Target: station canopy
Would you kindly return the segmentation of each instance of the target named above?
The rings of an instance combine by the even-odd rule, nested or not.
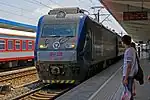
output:
[[[116,19],[126,31],[131,37],[132,35],[133,40],[138,42],[140,41],[144,41],[150,40],[150,0],[100,0],[100,1],[107,9]]]
[[[3,19],[0,18],[0,28],[12,29],[17,30],[31,32],[36,32],[36,26],[25,24],[17,22],[7,20]]]

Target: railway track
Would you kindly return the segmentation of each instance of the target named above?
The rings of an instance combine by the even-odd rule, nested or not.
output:
[[[31,82],[33,83],[23,85],[15,89],[5,93],[6,94],[0,93],[0,100],[12,100],[12,98],[15,98],[22,95],[23,94],[29,93],[30,92],[43,86],[45,85],[40,81],[34,81],[36,82]]]
[[[17,67],[7,68],[0,68],[0,73],[7,72],[8,71],[12,71],[20,69],[29,68],[32,66],[15,66]]]
[[[22,100],[53,100],[57,97],[61,95],[66,92],[72,88],[74,87],[72,85],[66,86],[62,85],[64,86],[61,85],[61,86],[56,85],[58,86],[50,85],[46,85],[44,86],[39,88],[28,92],[29,93],[26,93],[12,99],[13,100],[19,100],[17,99]]]
[[[32,68],[28,69],[24,69],[13,71],[6,72],[2,73],[0,73],[0,85],[10,83],[11,85],[14,89],[10,91],[3,94],[0,93],[0,100],[32,100],[52,100],[57,97],[69,90],[74,86],[70,85],[62,84],[57,85],[55,84],[51,85],[47,84],[41,84],[41,82],[36,80],[38,80],[37,73],[35,68]],[[40,85],[32,85],[32,83],[35,83]],[[35,82],[36,81],[38,82]]]
[[[36,76],[37,71],[36,71],[35,67],[30,67],[32,68],[28,68],[11,71],[5,72],[0,73],[0,84],[8,84],[8,83],[14,88],[15,88],[26,83],[30,83],[30,82],[38,80],[37,75]]]

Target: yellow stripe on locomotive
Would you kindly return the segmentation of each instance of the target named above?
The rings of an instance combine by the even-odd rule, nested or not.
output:
[[[66,84],[71,84],[75,83],[75,80],[43,80],[43,83],[48,83],[53,84],[57,83],[61,84],[65,83]]]

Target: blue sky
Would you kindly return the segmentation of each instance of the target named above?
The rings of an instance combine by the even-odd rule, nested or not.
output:
[[[36,25],[38,25],[37,24],[39,17],[45,14],[47,14],[50,9],[58,7],[79,7],[87,10],[91,13],[95,12],[93,11],[95,10],[89,9],[93,6],[101,6],[101,3],[97,0],[0,0],[0,18],[1,18],[5,19],[19,22],[27,24]],[[104,25],[109,27],[110,28],[115,29],[116,32],[119,33],[121,32],[126,33],[121,27],[115,20],[111,15],[107,20],[103,22]],[[102,14],[109,14],[107,10],[105,9],[103,9],[99,12]],[[101,16],[100,18],[100,22],[101,21],[107,16]],[[97,12],[97,10],[94,11]]]

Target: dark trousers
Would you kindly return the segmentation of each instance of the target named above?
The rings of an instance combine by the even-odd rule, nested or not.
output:
[[[134,78],[129,76],[128,79],[128,84],[127,85],[128,89],[131,93],[131,99],[129,100],[133,100],[132,88],[133,86]],[[126,77],[123,77],[123,81],[124,79]]]

